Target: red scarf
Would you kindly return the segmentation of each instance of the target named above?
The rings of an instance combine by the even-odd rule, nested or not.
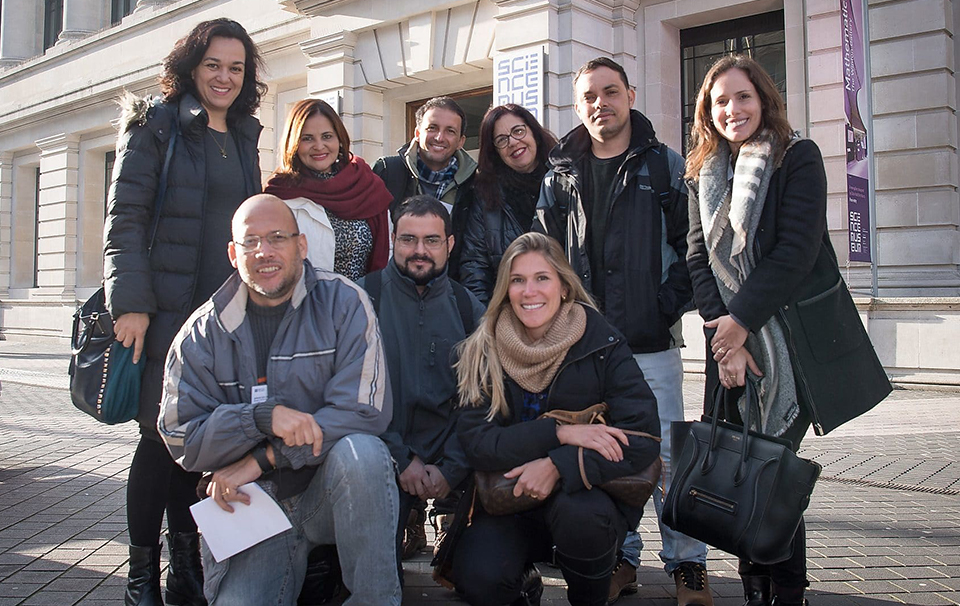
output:
[[[323,180],[301,173],[298,180],[285,175],[274,174],[270,178],[264,192],[286,200],[303,197],[311,200],[339,218],[347,220],[366,220],[371,230],[373,238],[373,247],[368,263],[367,272],[385,268],[389,255],[389,230],[388,209],[393,198],[383,182],[362,158],[351,155],[351,161],[332,178]]]

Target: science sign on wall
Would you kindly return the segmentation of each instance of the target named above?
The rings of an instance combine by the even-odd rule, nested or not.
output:
[[[494,79],[493,102],[494,106],[512,103],[522,106],[531,112],[538,121],[543,123],[543,111],[544,89],[543,85],[544,57],[543,47],[530,49],[507,53],[498,53],[494,60]]]

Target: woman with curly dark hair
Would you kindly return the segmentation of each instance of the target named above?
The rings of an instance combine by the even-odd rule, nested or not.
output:
[[[350,152],[350,138],[341,119],[329,104],[319,99],[304,99],[295,104],[287,118],[280,147],[279,166],[268,182],[265,191],[284,200],[295,214],[300,231],[306,235],[308,246],[308,258],[315,267],[339,273],[353,280],[358,280],[369,272],[384,268],[388,260],[390,226],[387,213],[392,197],[381,179],[376,176],[364,160]]]
[[[494,285],[498,266],[506,248],[520,235],[530,231],[542,181],[548,169],[548,155],[558,141],[549,131],[545,130],[528,110],[516,104],[507,104],[488,109],[480,126],[478,171],[474,187],[479,203],[472,206],[465,230],[459,282],[469,289],[485,304],[489,301]]]
[[[261,190],[257,142],[262,125],[253,115],[267,86],[257,78],[262,63],[255,44],[240,24],[225,18],[200,23],[177,43],[162,64],[161,98],[147,100],[125,95],[105,228],[104,267],[106,303],[115,321],[117,340],[134,349],[134,361],[145,364],[137,418],[142,436],[131,464],[127,488],[127,516],[130,541],[130,566],[125,605],[161,605],[159,532],[166,510],[170,564],[167,577],[166,604],[205,605],[197,529],[188,507],[195,502],[199,474],[187,473],[171,459],[156,430],[166,352],[175,334],[192,311],[209,298],[233,270],[226,255],[226,244],[231,238],[231,216],[242,201]],[[166,183],[159,183],[169,145],[173,145]],[[155,200],[164,186],[159,215],[154,232]]]

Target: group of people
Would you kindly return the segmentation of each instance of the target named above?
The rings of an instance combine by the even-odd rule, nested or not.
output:
[[[118,338],[145,367],[138,419],[142,436],[131,465],[127,491],[130,563],[126,605],[161,605],[159,536],[166,511],[170,557],[166,604],[322,604],[345,587],[349,604],[400,604],[404,558],[426,546],[424,524],[430,499],[451,558],[448,579],[470,604],[538,604],[543,587],[535,563],[554,562],[567,582],[570,604],[601,606],[637,589],[642,510],[593,487],[663,461],[663,479],[653,495],[658,517],[671,477],[671,422],[683,420],[680,317],[696,306],[704,319],[708,352],[706,397],[756,381],[761,387],[761,431],[789,439],[796,450],[811,423],[823,434],[885,396],[883,384],[827,403],[818,399],[829,373],[798,372],[806,351],[827,348],[832,366],[874,354],[850,323],[850,309],[826,228],[826,178],[818,147],[791,132],[777,88],[755,61],[743,56],[723,57],[708,73],[699,94],[688,160],[658,141],[650,120],[632,108],[636,95],[622,66],[605,57],[589,61],[574,76],[575,110],[582,124],[558,141],[525,108],[510,104],[491,108],[481,122],[478,163],[464,151],[466,115],[451,97],[433,98],[418,109],[414,139],[371,166],[350,152],[350,138],[338,114],[322,100],[306,99],[292,106],[281,140],[279,166],[261,190],[257,148],[260,126],[254,114],[265,91],[257,48],[241,25],[225,18],[199,23],[164,60],[160,100],[126,99],[105,229],[105,287]],[[227,512],[250,499],[241,486],[255,481],[282,506],[293,528],[218,563],[201,538],[189,510],[201,489]],[[803,606],[807,576],[802,522],[789,561],[768,566],[739,562],[747,606]],[[706,545],[660,524],[664,570],[675,579],[679,606],[713,604],[706,571]],[[490,515],[472,496],[472,471],[498,471],[540,504],[517,515]],[[608,424],[559,425],[544,412],[581,410],[605,402]],[[815,299],[818,322],[796,322],[782,310]],[[163,199],[155,202],[161,174],[169,174]],[[724,411],[729,421],[741,420],[737,409]]]

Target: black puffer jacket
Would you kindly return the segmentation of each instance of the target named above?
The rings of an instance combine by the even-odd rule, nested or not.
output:
[[[155,435],[164,361],[174,336],[190,313],[200,264],[206,191],[206,170],[203,138],[207,127],[207,114],[193,96],[186,94],[178,102],[153,104],[146,100],[125,100],[112,183],[110,187],[104,236],[104,277],[107,306],[114,318],[133,312],[151,314],[144,350],[147,365],[144,370],[138,419],[143,431]],[[257,118],[246,116],[229,125],[239,147],[245,180],[246,197],[261,191],[257,143],[261,127]],[[155,196],[174,120],[178,120],[179,132],[170,164],[166,191],[152,254],[147,257],[147,248],[153,221]]]
[[[530,230],[530,224],[522,225],[510,204],[504,203],[492,209],[478,198],[477,203],[472,206],[467,219],[461,258],[460,283],[474,293],[484,305],[488,304],[495,284],[499,265],[506,248],[518,237]]]
[[[587,326],[583,337],[571,347],[548,389],[547,409],[582,410],[599,402],[606,402],[610,408],[608,420],[612,426],[661,435],[656,401],[622,336],[596,311],[587,307]],[[496,417],[492,422],[486,420],[489,404],[464,409],[458,421],[458,435],[472,467],[481,470],[506,470],[548,455],[559,470],[562,491],[573,492],[585,489],[580,473],[577,447],[559,444],[555,421],[546,418],[521,423],[519,416],[522,407],[523,391],[509,376],[505,374],[505,390],[511,418]],[[649,438],[629,436],[629,446],[623,448],[624,459],[619,462],[608,461],[595,451],[584,448],[584,466],[588,480],[594,485],[622,476],[641,472],[659,456],[659,443]],[[617,503],[631,528],[639,522],[643,510]]]
[[[604,241],[605,293],[593,292],[587,237],[589,233],[588,216],[582,200],[584,179],[591,150],[591,137],[584,126],[578,126],[564,137],[550,155],[552,169],[546,176],[537,209],[538,220],[533,228],[556,238],[564,248],[568,259],[587,289],[602,301],[604,316],[626,337],[632,352],[643,353],[663,351],[674,345],[670,331],[692,299],[692,289],[686,263],[688,219],[686,187],[682,180],[684,165],[682,157],[667,148],[667,168],[670,179],[669,195],[664,202],[658,201],[651,186],[648,156],[658,153],[659,145],[650,121],[638,111],[631,110],[631,139],[626,158],[619,170]]]

